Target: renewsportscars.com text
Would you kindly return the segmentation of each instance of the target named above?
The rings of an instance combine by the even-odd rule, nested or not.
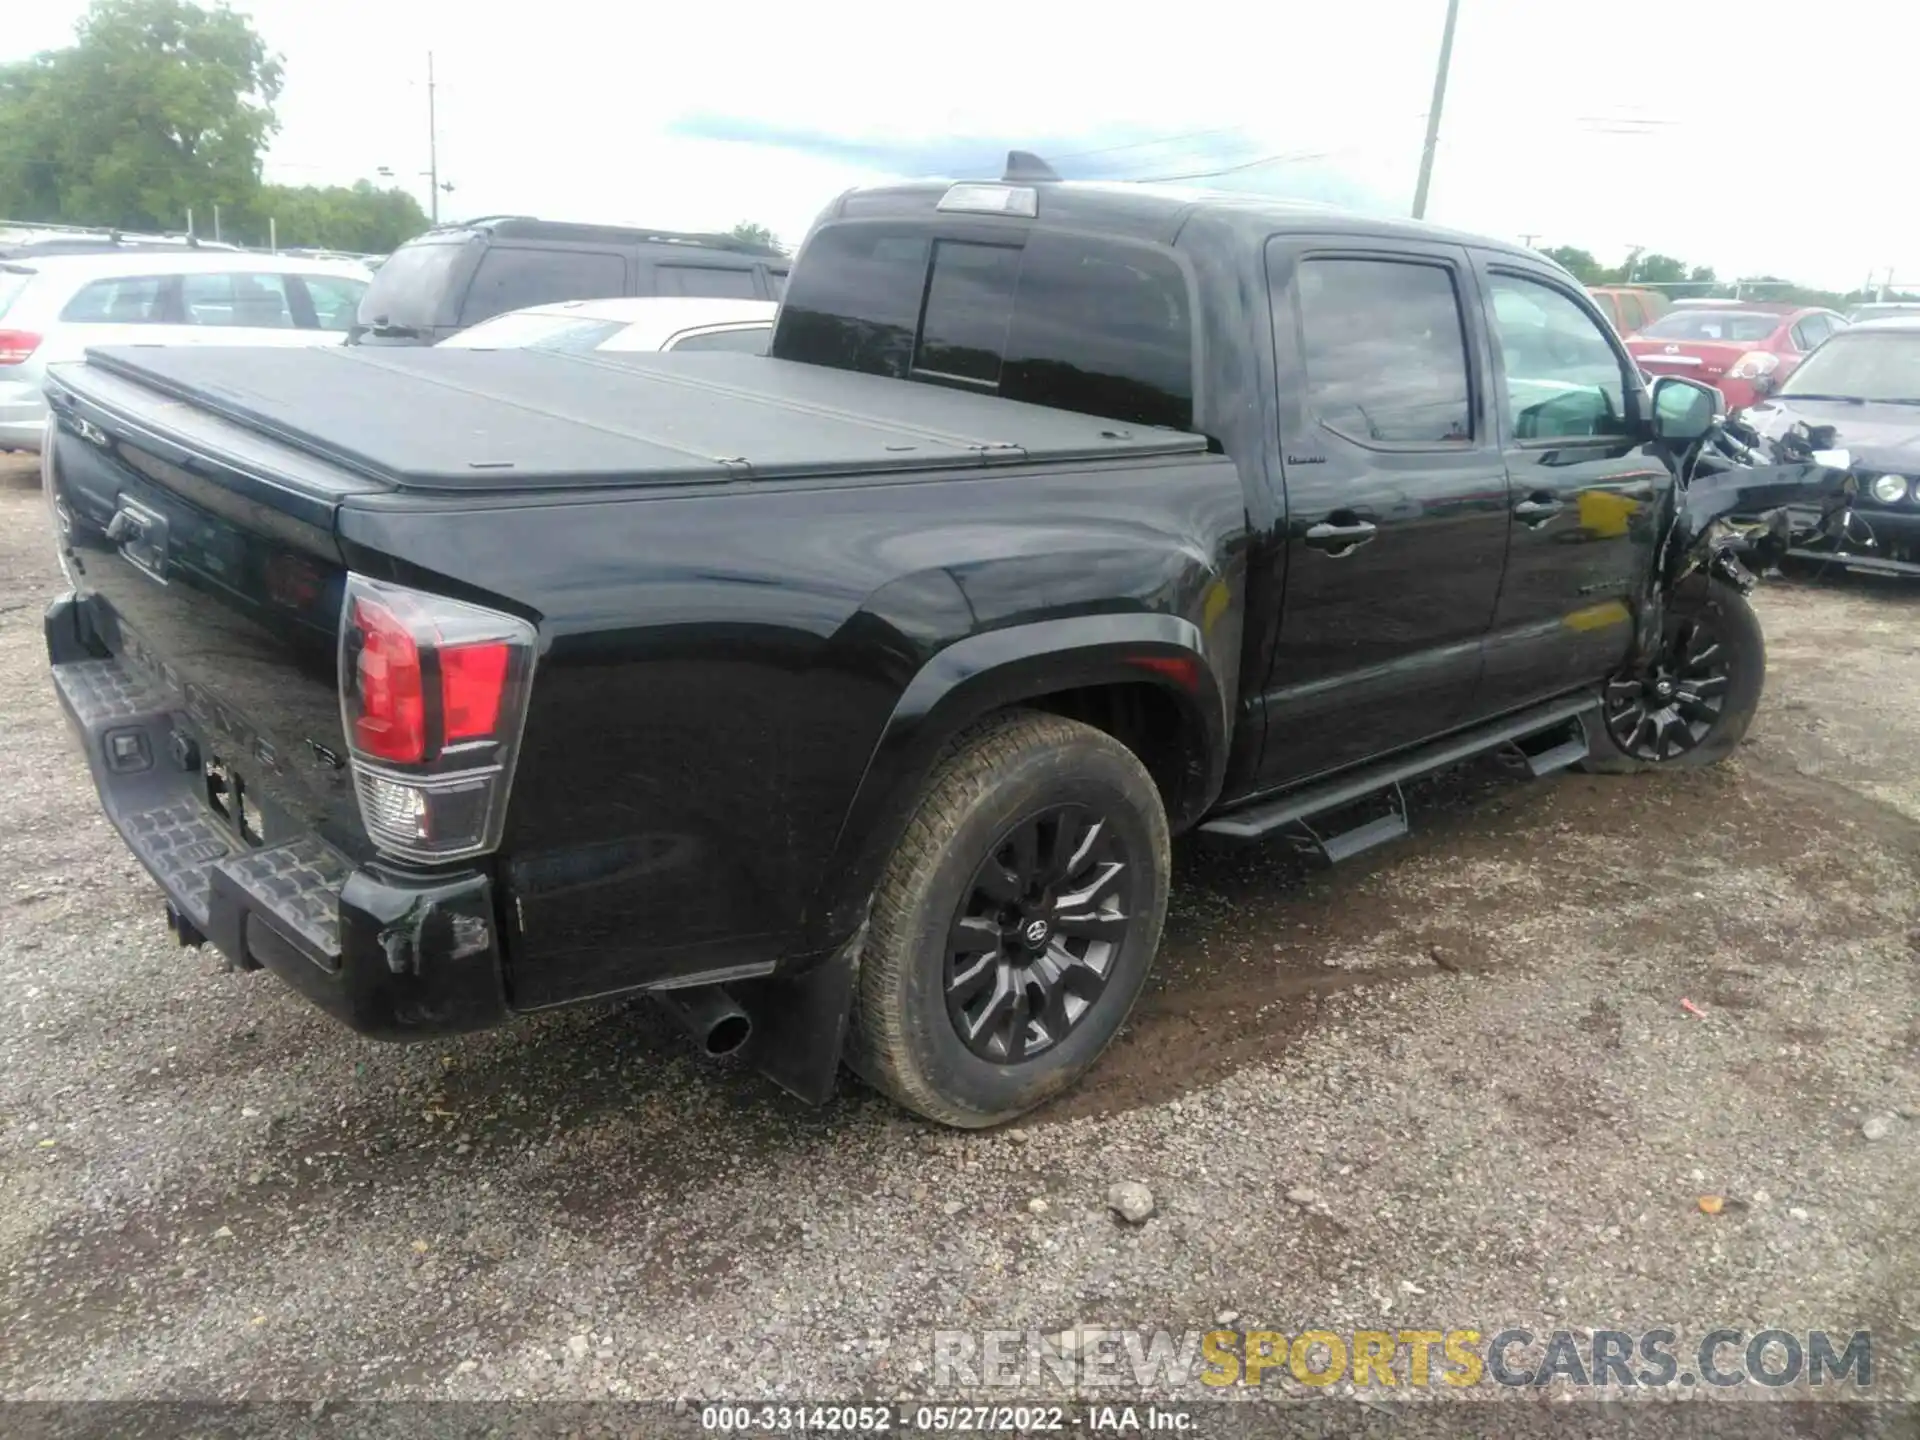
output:
[[[1129,1388],[1154,1390],[1198,1384],[1217,1389],[1286,1383],[1322,1388],[1348,1380],[1354,1387],[1403,1388],[1504,1386],[1624,1389],[1758,1386],[1772,1390],[1792,1386],[1868,1388],[1873,1382],[1872,1334],[1718,1327],[1687,1338],[1672,1328],[1533,1331],[1517,1327],[1491,1331],[1456,1329],[1150,1331],[1083,1328],[1064,1336],[1008,1330],[934,1332],[934,1386]]]

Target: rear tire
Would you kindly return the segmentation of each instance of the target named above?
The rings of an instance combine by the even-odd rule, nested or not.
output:
[[[1721,580],[1695,577],[1678,589],[1667,604],[1662,645],[1648,674],[1616,677],[1605,686],[1600,717],[1589,728],[1591,751],[1582,768],[1597,773],[1632,773],[1656,769],[1696,768],[1719,763],[1739,745],[1750,725],[1764,687],[1766,659],[1763,632],[1749,601],[1737,588]]]
[[[1138,757],[1106,733],[1069,719],[1033,712],[1008,712],[964,734],[938,765],[879,883],[861,961],[847,1059],[859,1076],[906,1108],[946,1125],[976,1129],[1010,1120],[1073,1084],[1106,1049],[1133,1006],[1158,948],[1169,889],[1169,833],[1159,791]]]

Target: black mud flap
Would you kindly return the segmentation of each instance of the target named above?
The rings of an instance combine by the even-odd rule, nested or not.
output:
[[[803,972],[729,984],[728,990],[752,1020],[752,1033],[742,1058],[772,1081],[808,1105],[823,1105],[832,1097],[850,1018],[858,958],[866,933],[864,924],[857,935],[827,960]]]

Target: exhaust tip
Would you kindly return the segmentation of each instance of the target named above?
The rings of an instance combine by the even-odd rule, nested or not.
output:
[[[751,1025],[749,1017],[743,1013],[736,1013],[722,1017],[710,1027],[704,1038],[704,1047],[709,1056],[718,1058],[730,1055],[738,1051],[750,1037]]]

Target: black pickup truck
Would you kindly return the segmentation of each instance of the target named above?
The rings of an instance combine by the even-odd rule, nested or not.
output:
[[[1734,562],[1704,562],[1679,468],[1713,426],[1713,392],[1676,379],[1652,390],[1577,283],[1535,252],[1430,227],[1250,201],[1067,183],[1018,158],[1005,180],[852,191],[825,211],[796,259],[770,356],[633,357],[427,349],[104,349],[54,375],[44,476],[73,589],[45,617],[52,672],[112,821],[161,884],[174,932],[283,979],[357,1030],[393,1040],[443,1035],[594,997],[650,993],[717,1053],[740,1050],[789,1090],[823,1101],[842,1061],[907,1107],[955,1126],[989,1125],[1029,1109],[1082,1074],[1120,1028],[1154,958],[1168,896],[1170,835],[1196,829],[1229,842],[1284,835],[1331,861],[1406,831],[1403,781],[1487,751],[1529,770],[1702,765],[1738,744],[1762,692],[1764,645]]]

